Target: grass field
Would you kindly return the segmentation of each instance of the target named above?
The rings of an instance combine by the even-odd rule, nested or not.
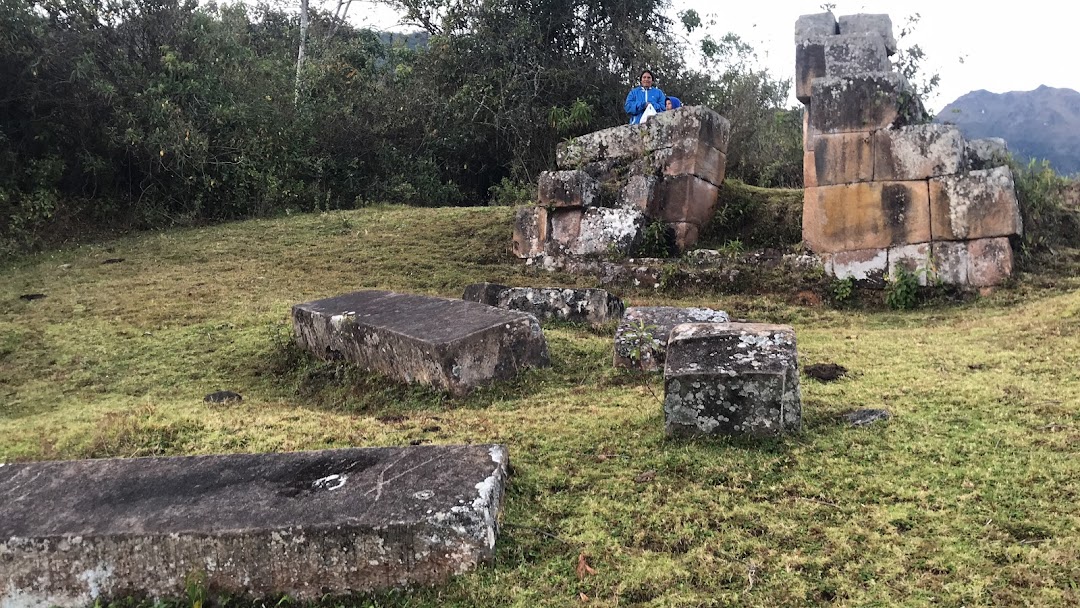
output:
[[[380,207],[351,212],[298,216],[155,233],[21,258],[0,269],[0,461],[250,452],[431,443],[502,442],[509,446],[512,468],[495,564],[436,588],[353,599],[361,605],[398,606],[809,606],[1080,606],[1080,251],[1061,250],[996,294],[899,313],[871,304],[839,309],[795,305],[789,294],[721,295],[629,291],[621,294],[633,305],[664,303],[716,307],[742,318],[794,325],[802,364],[837,362],[851,373],[830,385],[803,378],[804,433],[781,441],[677,441],[664,438],[660,378],[612,369],[610,333],[571,326],[546,327],[553,365],[458,400],[416,387],[394,385],[348,367],[311,361],[290,345],[289,306],[357,289],[378,288],[457,297],[468,282],[592,286],[590,278],[539,274],[518,264],[509,254],[509,208],[438,209]],[[849,428],[840,417],[851,408],[886,408],[895,417],[870,428]],[[222,388],[242,393],[241,403],[207,404],[202,396]],[[33,292],[47,296],[30,302],[19,297]]]

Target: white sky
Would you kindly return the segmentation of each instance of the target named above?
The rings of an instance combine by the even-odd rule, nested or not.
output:
[[[926,54],[923,64],[925,73],[940,73],[941,79],[937,97],[928,100],[927,106],[935,111],[967,92],[984,89],[997,93],[1032,90],[1041,85],[1080,90],[1080,69],[1075,66],[1077,33],[1080,6],[1066,0],[1027,0],[1022,3],[953,1],[947,0],[907,0],[903,2],[865,1],[837,2],[833,14],[884,13],[891,15],[895,36],[910,16],[917,13],[921,18],[908,42],[901,39],[900,46],[918,44]],[[777,77],[790,78],[794,76],[794,24],[799,15],[820,12],[822,3],[814,0],[766,0],[758,2],[728,3],[719,11],[716,0],[672,0],[672,14],[691,7],[704,17],[713,13],[718,23],[708,31],[716,38],[733,31],[756,48],[762,66]],[[398,17],[384,7],[365,1],[355,2],[349,19],[357,24],[384,29],[400,30]]]

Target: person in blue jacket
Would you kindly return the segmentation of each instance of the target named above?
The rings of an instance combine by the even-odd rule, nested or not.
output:
[[[640,86],[633,89],[628,93],[624,107],[625,112],[630,116],[630,124],[640,124],[642,116],[650,103],[657,114],[665,110],[666,95],[658,88],[654,87],[654,78],[650,70],[644,70],[639,77]]]
[[[681,107],[682,103],[680,99],[672,96],[668,96],[666,103],[666,109],[669,110],[677,109]]]

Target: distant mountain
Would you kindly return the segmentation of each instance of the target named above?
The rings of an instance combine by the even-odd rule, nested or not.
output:
[[[935,122],[956,124],[968,139],[987,137],[1000,137],[1007,140],[1009,150],[1016,156],[1027,159],[1035,158],[1048,160],[1058,173],[1069,175],[1080,173],[1080,92],[1069,89],[1042,86],[1032,91],[997,94],[982,90],[968,93],[949,104],[937,115]]]

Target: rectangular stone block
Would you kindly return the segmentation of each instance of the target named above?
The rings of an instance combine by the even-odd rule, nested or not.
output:
[[[895,247],[888,250],[888,276],[893,277],[897,276],[900,268],[916,276],[919,285],[924,286],[936,281],[938,273],[932,250],[932,246],[929,242]]]
[[[932,243],[931,247],[934,263],[936,278],[944,284],[959,286],[968,285],[968,274],[971,266],[967,243],[962,241],[939,241]]]
[[[550,365],[547,344],[537,319],[531,315],[458,300],[383,291],[361,291],[335,297],[294,305],[292,315],[295,340],[299,346],[321,359],[343,359],[403,382],[417,382],[463,396],[476,387],[497,380],[509,379],[525,368]]]
[[[580,223],[580,229],[577,238],[570,242],[567,248],[569,254],[582,256],[628,255],[639,242],[645,225],[645,216],[641,211],[634,209],[591,208],[585,210]]]
[[[711,183],[690,175],[675,177],[666,177],[659,185],[658,192],[648,213],[650,217],[657,218],[670,223],[681,223],[688,222],[703,226],[711,220],[714,214],[719,194],[719,188]]]
[[[794,30],[794,43],[798,44],[807,40],[827,36],[835,35],[840,33],[838,23],[835,16],[831,11],[821,13],[801,15],[797,18]]]
[[[216,593],[253,598],[285,596],[304,602],[395,587],[436,584],[493,559],[508,464],[506,448],[499,445],[452,445],[329,450],[306,452],[0,464],[0,574],[0,606],[79,608],[131,596],[153,600],[185,598],[188,580],[200,580]]]
[[[545,171],[540,174],[538,185],[538,198],[541,206],[550,208],[573,207],[586,207],[596,204],[599,196],[600,188],[600,183],[582,170],[566,170],[551,172]]]
[[[693,323],[676,326],[669,336],[664,376],[665,380],[664,414],[666,434],[675,436],[714,435],[772,436],[800,431],[801,427],[801,399],[795,333],[789,326],[745,323],[714,324]]]
[[[565,208],[552,211],[549,215],[550,221],[550,237],[547,242],[546,253],[558,255],[567,251],[577,240],[581,230],[581,224],[584,213],[584,209],[570,209]]]
[[[882,38],[890,56],[897,51],[897,44],[893,32],[893,27],[890,16],[886,14],[863,14],[844,15],[839,18],[838,27],[838,33],[842,35],[864,33],[874,33]]]
[[[871,72],[889,72],[892,68],[886,48],[885,41],[880,34],[873,32],[861,32],[857,33],[843,34],[826,38],[823,51],[825,63],[825,77],[851,77]]]
[[[538,319],[599,325],[621,318],[625,309],[623,302],[616,296],[602,289],[543,288],[511,287],[489,283],[480,283],[467,286],[461,299],[535,315]]]
[[[515,213],[513,228],[513,254],[520,258],[530,258],[543,254],[549,233],[548,211],[544,208],[528,206],[518,208]]]
[[[620,208],[635,209],[644,212],[649,208],[650,201],[655,198],[660,178],[651,175],[631,175],[619,192],[617,204]]]
[[[558,144],[556,152],[557,165],[561,169],[578,169],[588,163],[611,160],[631,160],[641,157],[645,152],[644,143],[645,125],[622,125],[579,136]]]
[[[927,181],[910,181],[906,182],[874,182],[829,186],[806,189],[804,197],[803,240],[815,253],[833,253],[843,251],[886,249],[892,246],[930,241],[930,208]]]
[[[874,135],[874,179],[891,181],[916,180],[955,174],[963,170],[963,163],[965,144],[962,134],[955,126],[936,124],[923,124],[876,131]]]
[[[868,132],[855,132],[853,133],[825,134],[816,137],[813,155],[814,163],[814,184],[821,186],[874,181],[874,136]]]
[[[929,183],[932,225],[933,240],[959,240],[1018,235],[1022,234],[1022,223],[1011,170],[1003,165],[994,169],[973,171],[966,174],[931,179]]]
[[[992,287],[1002,284],[1012,275],[1014,259],[1012,249],[1008,238],[1003,237],[972,240],[968,242],[969,261],[968,276],[968,285],[975,287]]]
[[[918,100],[906,79],[896,72],[879,72],[840,78],[829,77],[816,79],[812,83],[811,124],[822,133],[872,131],[905,121],[907,116],[919,112]]]
[[[705,308],[682,308],[662,306],[658,307],[628,307],[622,319],[617,327],[614,342],[613,366],[648,371],[662,370],[664,366],[668,337],[674,327],[686,323],[726,323],[731,320],[726,312]]]
[[[826,76],[825,36],[806,39],[796,44],[796,55],[795,64],[796,68],[795,83],[796,98],[804,104],[809,104],[812,96],[812,83],[814,79]]]
[[[702,179],[718,187],[723,182],[726,168],[726,155],[718,150],[697,139],[690,138],[676,142],[674,146],[654,151],[651,155],[653,165],[662,175],[674,177],[688,175]]]
[[[804,152],[803,183],[803,188],[813,188],[819,185],[816,180],[817,173],[815,155],[813,151]]]
[[[1009,154],[1006,140],[1002,138],[983,138],[967,141],[965,146],[966,170],[985,170],[1007,165],[1009,161]]]
[[[844,251],[822,254],[821,257],[827,274],[838,279],[852,279],[861,286],[878,288],[884,286],[884,280],[889,260],[887,249],[870,249],[868,250]]]
[[[669,224],[673,233],[675,247],[678,254],[688,251],[694,245],[699,238],[701,227],[694,223],[678,222]]]
[[[646,152],[672,147],[686,140],[693,140],[726,154],[731,128],[728,120],[714,111],[704,106],[684,106],[676,112],[663,112],[655,116],[646,123],[644,135],[645,139],[644,146]]]

